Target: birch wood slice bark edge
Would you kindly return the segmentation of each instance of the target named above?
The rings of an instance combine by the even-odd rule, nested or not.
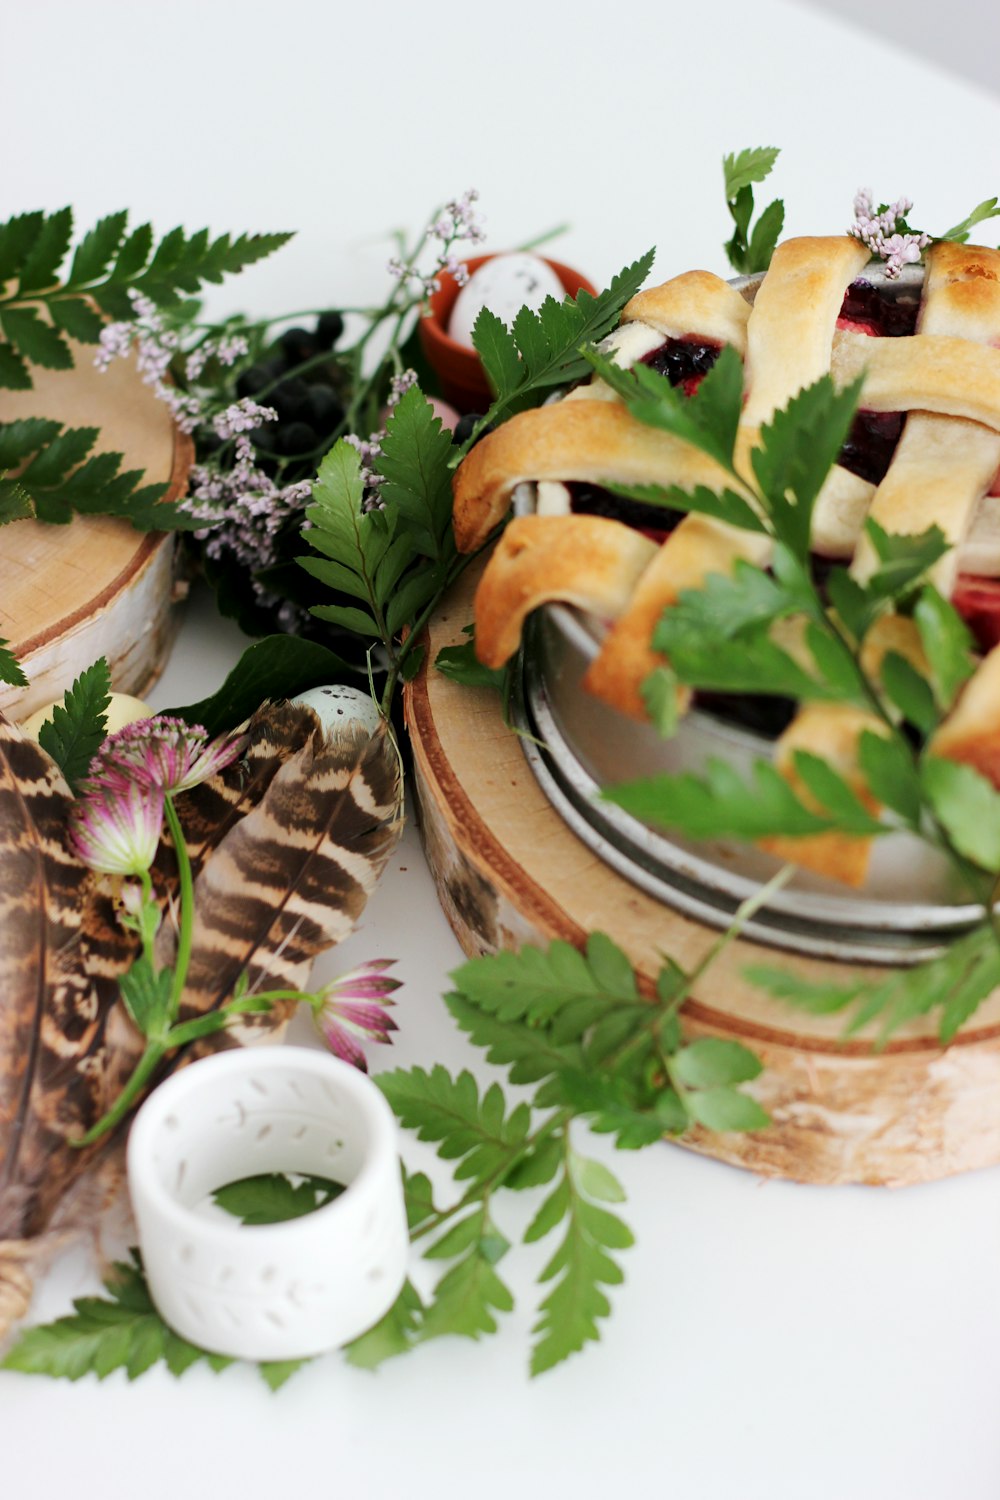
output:
[[[175,536],[137,533],[126,521],[104,516],[77,516],[67,525],[49,525],[26,519],[0,527],[0,634],[14,650],[30,682],[26,689],[0,684],[0,710],[18,720],[59,697],[81,671],[102,655],[108,659],[114,690],[142,696],[161,673],[176,627],[171,605],[184,590],[177,577]],[[183,496],[194,454],[192,440],[176,428],[169,409],[139,377],[133,357],[114,361],[103,375],[93,367],[94,346],[72,344],[76,367],[68,372],[32,368],[34,389],[23,392],[0,391],[0,422],[36,415],[53,418],[69,426],[97,427],[100,431],[95,450],[122,452],[125,469],[143,469],[146,484],[168,484],[165,500],[174,501]]]
[[[812,1183],[912,1184],[1000,1162],[1000,992],[993,994],[947,1050],[937,1042],[933,1019],[923,1018],[900,1029],[881,1052],[864,1036],[842,1040],[843,1017],[810,1016],[777,1002],[749,984],[742,972],[750,963],[775,962],[807,975],[849,981],[852,976],[888,972],[794,955],[740,938],[729,946],[683,1009],[687,1035],[739,1039],[759,1054],[765,1069],[751,1090],[773,1117],[770,1129],[750,1134],[692,1131],[679,1144],[762,1175]],[[604,930],[625,950],[650,994],[664,950],[691,967],[718,934],[667,907],[603,864],[566,826],[539,789],[514,733],[505,727],[497,693],[460,686],[433,669],[438,650],[461,642],[471,615],[476,572],[470,568],[431,621],[422,669],[404,692],[423,842],[442,907],[466,955],[473,956],[561,938],[582,947],[590,930]]]

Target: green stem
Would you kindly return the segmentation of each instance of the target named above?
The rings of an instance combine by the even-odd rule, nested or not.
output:
[[[146,1047],[134,1071],[109,1111],[81,1137],[67,1141],[72,1147],[81,1148],[91,1144],[106,1132],[112,1130],[124,1117],[161,1062],[167,1050],[161,1041],[147,1041]]]
[[[194,899],[192,870],[185,838],[171,796],[168,792],[164,800],[166,821],[171,835],[178,867],[179,887],[179,930],[171,993],[170,1014],[171,1020],[178,1015],[191,957],[193,937]]]
[[[533,1149],[556,1132],[567,1132],[573,1111],[562,1109],[543,1122],[532,1135],[526,1138],[516,1154],[487,1177],[467,1190],[461,1199],[449,1208],[437,1212],[409,1234],[411,1244],[423,1238],[478,1201],[486,1202],[493,1191],[500,1186],[516,1165]]]

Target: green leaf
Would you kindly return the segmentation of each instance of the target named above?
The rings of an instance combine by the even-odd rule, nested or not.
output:
[[[765,148],[747,148],[739,152],[726,155],[723,160],[723,166],[725,185],[725,195],[728,200],[733,199],[744,187],[764,181],[771,172],[780,153],[780,148],[767,147]]]
[[[876,800],[895,812],[915,831],[920,830],[922,809],[920,782],[911,757],[897,737],[865,730],[858,739],[858,754],[859,764],[869,789]]]
[[[463,626],[463,634],[469,638],[460,645],[442,648],[435,658],[435,668],[448,678],[465,686],[483,686],[503,690],[506,674],[505,669],[491,669],[479,662],[475,652],[474,625]]]
[[[700,485],[689,491],[675,485],[669,486],[646,485],[630,486],[609,482],[605,486],[611,493],[646,504],[660,505],[669,510],[705,514],[740,529],[760,534],[766,531],[765,525],[746,499],[726,488],[717,492]]]
[[[497,391],[487,416],[490,421],[535,404],[544,391],[579,377],[588,367],[579,352],[581,345],[601,340],[616,324],[622,308],[643,283],[653,262],[652,250],[617,275],[606,290],[595,297],[583,290],[561,302],[549,297],[536,314],[523,308],[516,318],[513,332],[508,332],[494,314],[481,314],[473,330],[473,342]]]
[[[736,351],[727,345],[691,397],[641,362],[626,370],[591,346],[582,350],[585,360],[622,399],[634,417],[645,424],[667,432],[706,453],[725,469],[732,471],[733,449],[742,406],[743,366]],[[638,498],[644,488],[633,491]]]
[[[54,324],[71,337],[86,343],[96,343],[105,325],[99,314],[82,298],[57,298],[48,303],[50,315]]]
[[[42,232],[46,216],[40,211],[33,211],[12,217],[0,226],[0,286],[16,277]]]
[[[0,637],[0,681],[18,687],[28,686],[28,680],[16,657],[9,648],[6,640]]]
[[[222,1186],[212,1193],[213,1201],[221,1208],[248,1225],[261,1225],[283,1222],[309,1214],[331,1202],[346,1190],[344,1185],[315,1174],[295,1174],[295,1178],[281,1171],[247,1177]]]
[[[409,1174],[404,1166],[403,1170],[404,1192],[408,1227],[412,1230],[418,1227],[431,1218],[435,1217],[437,1211],[434,1200],[432,1183],[425,1173]]]
[[[803,564],[809,557],[811,518],[816,497],[846,438],[857,407],[861,386],[860,380],[839,391],[827,375],[801,391],[761,429],[760,446],[752,451],[751,462],[777,536]]]
[[[572,1108],[575,1113],[587,1116],[590,1128],[596,1133],[614,1135],[616,1147],[621,1150],[635,1150],[654,1144],[668,1134],[680,1134],[688,1127],[688,1117],[676,1093],[670,1088],[661,1089],[646,1102],[638,1100],[635,1090],[624,1077],[602,1075],[596,1072],[588,1074],[566,1070],[558,1078],[558,1101]],[[645,1057],[652,1051],[648,1047]]]
[[[421,1067],[380,1073],[376,1081],[403,1125],[415,1131],[419,1139],[436,1141],[440,1157],[460,1162],[454,1176],[480,1183],[511,1166],[522,1152],[531,1114],[526,1105],[516,1105],[508,1115],[500,1086],[494,1083],[480,1099],[478,1086],[472,1074],[466,1071],[453,1078],[442,1065],[436,1065],[429,1073]]]
[[[131,1381],[161,1358],[173,1374],[179,1374],[200,1358],[218,1361],[178,1337],[162,1322],[149,1296],[136,1252],[130,1263],[115,1263],[105,1285],[109,1298],[88,1297],[74,1301],[75,1314],[26,1330],[2,1362],[4,1368],[74,1380],[93,1372],[100,1379],[123,1367]]]
[[[936,815],[959,852],[991,872],[1000,872],[1000,795],[988,780],[970,766],[929,755],[924,757],[921,768],[921,782]]]
[[[480,1241],[442,1277],[435,1287],[432,1302],[427,1306],[418,1336],[420,1343],[441,1336],[453,1335],[477,1340],[481,1335],[497,1332],[496,1312],[510,1312],[514,1305],[513,1296],[493,1268],[498,1257],[498,1244]],[[500,1237],[499,1245],[506,1247],[506,1242]]]
[[[451,1225],[447,1231],[424,1252],[426,1259],[452,1259],[468,1250],[472,1246],[478,1244],[485,1229],[486,1219],[485,1205],[481,1204],[469,1214]]]
[[[566,1176],[570,1179],[565,1197],[566,1233],[559,1247],[542,1272],[539,1280],[556,1282],[542,1302],[533,1332],[537,1337],[531,1354],[531,1375],[541,1374],[599,1337],[598,1322],[610,1314],[610,1304],[602,1287],[620,1284],[624,1276],[608,1250],[625,1248],[632,1243],[631,1233],[617,1217],[589,1202],[578,1176],[574,1179],[571,1166]]]
[[[968,216],[943,234],[940,238],[963,243],[968,240],[971,229],[979,223],[1000,215],[1000,206],[998,206],[998,197],[994,197],[981,201]]]
[[[19,269],[19,294],[48,288],[56,281],[58,271],[68,250],[72,233],[73,219],[72,210],[68,206],[46,217]]]
[[[602,796],[639,818],[679,830],[694,838],[729,836],[751,839],[776,835],[805,836],[833,828],[867,837],[887,830],[866,812],[861,816],[826,816],[808,808],[778,771],[767,760],[754,761],[751,780],[745,782],[737,770],[721,759],[709,758],[704,777],[688,773],[673,775],[663,774],[605,790]]]
[[[961,688],[972,674],[975,664],[973,639],[959,613],[932,585],[926,585],[921,592],[914,610],[914,617],[932,676],[931,683],[938,708],[944,713],[952,707]]]
[[[19,449],[16,461],[21,462],[33,452],[27,467],[19,474],[17,484],[31,503],[38,520],[56,524],[67,523],[75,513],[116,515],[128,520],[137,530],[195,530],[201,523],[174,504],[160,503],[167,485],[140,486],[142,471],[121,471],[122,454],[102,452],[89,457],[99,433],[95,428],[61,429],[58,424],[38,419],[30,419],[0,426],[0,467],[6,466],[10,454]]]
[[[879,668],[883,687],[887,697],[905,719],[926,735],[936,727],[939,717],[932,689],[908,659],[896,652],[890,650],[884,657]]]
[[[897,599],[909,592],[920,578],[949,550],[949,544],[943,532],[935,524],[920,534],[888,533],[869,515],[865,522],[865,530],[880,561],[880,566],[869,579],[867,586],[869,592],[886,599]]]
[[[104,217],[82,237],[75,251],[68,279],[68,285],[80,286],[95,280],[104,274],[115,256],[125,233],[128,215],[125,210]]]
[[[167,714],[183,718],[188,724],[202,724],[213,736],[244,722],[265,699],[293,697],[313,687],[334,683],[354,671],[338,655],[318,643],[286,635],[268,636],[249,646],[215,693],[196,703],[164,710]]]
[[[679,1050],[673,1058],[673,1065],[682,1083],[691,1088],[700,1089],[743,1082],[758,1077],[763,1067],[754,1053],[739,1043],[718,1038],[703,1038]]]
[[[502,1020],[459,994],[453,993],[445,996],[445,1001],[453,1017],[474,1044],[485,1049],[488,1062],[508,1067],[511,1084],[528,1084],[550,1077],[564,1068],[580,1062],[579,1048],[554,1044],[549,1030],[517,1020]]]
[[[105,738],[111,687],[110,671],[105,658],[101,658],[77,678],[65,694],[62,705],[54,706],[51,719],[45,720],[39,731],[39,744],[59,766],[70,788],[75,789],[88,773],[91,761]]]
[[[414,1345],[424,1311],[422,1300],[410,1282],[406,1281],[394,1304],[372,1328],[349,1343],[344,1349],[347,1363],[360,1368],[375,1369],[387,1359],[407,1352]]]
[[[396,537],[407,537],[411,548],[438,562],[455,555],[451,529],[452,493],[450,459],[454,450],[450,432],[444,429],[432,406],[417,385],[404,394],[388,419],[379,459],[379,469],[384,477],[382,495],[388,511],[392,514]]]
[[[770,1124],[770,1118],[766,1111],[751,1097],[735,1089],[724,1087],[715,1087],[707,1089],[694,1091],[686,1095],[685,1101],[691,1113],[698,1122],[710,1130],[722,1132],[741,1131],[752,1131],[764,1128]]]
[[[258,1366],[261,1375],[270,1390],[274,1392],[282,1387],[290,1377],[310,1361],[304,1358],[278,1361],[261,1362]]]
[[[580,1191],[588,1198],[605,1202],[619,1203],[625,1201],[626,1194],[618,1180],[608,1168],[595,1159],[578,1156],[573,1157],[573,1174]]]
[[[32,388],[32,381],[25,362],[9,343],[0,343],[0,388],[19,390],[28,390]]]
[[[26,360],[41,367],[59,370],[73,368],[73,359],[69,347],[59,332],[50,324],[42,320],[34,308],[0,308],[0,324],[6,337]]]
[[[149,959],[141,953],[133,962],[131,968],[119,977],[119,990],[131,1018],[143,1037],[159,1037],[166,1028],[170,1019],[173,972],[168,968],[155,971]]]
[[[745,271],[749,274],[767,270],[784,226],[784,202],[780,198],[771,202],[761,213],[749,239]]]
[[[840,822],[859,828],[868,823],[872,825],[869,831],[880,832],[881,825],[872,816],[843,776],[831,765],[814,754],[801,750],[795,750],[792,757],[795,773],[822,808]]]

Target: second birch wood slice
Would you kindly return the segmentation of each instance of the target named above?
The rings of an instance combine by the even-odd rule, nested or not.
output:
[[[843,1017],[811,1016],[776,1002],[745,980],[744,968],[762,962],[841,982],[888,972],[792,955],[739,939],[728,947],[684,1008],[686,1033],[739,1039],[759,1054],[765,1068],[752,1090],[772,1115],[772,1128],[749,1135],[692,1132],[682,1144],[762,1174],[815,1183],[913,1184],[1000,1162],[1000,993],[992,995],[948,1050],[938,1046],[933,1018],[921,1018],[897,1032],[883,1052],[863,1038],[842,1041]],[[687,967],[693,966],[719,935],[652,898],[604,864],[573,834],[544,797],[521,752],[518,737],[504,726],[499,697],[491,690],[460,687],[433,669],[438,650],[461,642],[471,617],[475,571],[470,569],[431,622],[424,665],[405,695],[424,842],[442,906],[464,950],[471,956],[561,938],[582,947],[590,930],[604,930],[626,951],[650,993],[665,951]]]
[[[104,516],[77,516],[67,525],[51,526],[27,519],[0,528],[0,636],[9,642],[30,680],[28,689],[0,686],[0,709],[20,720],[61,695],[79,673],[103,654],[109,661],[114,689],[142,696],[159,674],[172,640],[174,623],[170,608],[175,592],[175,537],[137,532],[127,522]],[[122,452],[125,468],[145,471],[143,483],[168,485],[167,501],[183,496],[193,455],[192,440],[177,430],[168,407],[142,382],[132,358],[114,361],[103,375],[94,368],[94,347],[72,344],[76,367],[66,373],[33,368],[34,390],[0,393],[0,422],[36,415],[54,418],[69,426],[99,428],[96,450]]]

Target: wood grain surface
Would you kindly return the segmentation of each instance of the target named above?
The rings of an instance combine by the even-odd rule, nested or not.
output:
[[[812,1182],[914,1183],[1000,1161],[1000,992],[990,998],[947,1050],[937,1043],[934,1018],[921,1018],[900,1029],[882,1051],[866,1036],[842,1039],[843,1017],[811,1016],[774,1000],[750,984],[743,974],[748,964],[765,962],[844,982],[856,974],[885,975],[879,970],[787,954],[741,938],[728,946],[684,1009],[687,1033],[737,1038],[756,1050],[766,1066],[753,1091],[772,1115],[772,1128],[749,1135],[692,1133],[683,1144],[766,1175]],[[460,642],[471,616],[475,573],[470,569],[431,622],[425,664],[405,695],[424,842],[441,903],[463,948],[470,956],[559,937],[581,946],[590,930],[605,930],[624,948],[650,993],[665,950],[689,967],[719,935],[660,902],[608,867],[573,834],[544,797],[521,751],[519,739],[504,723],[497,693],[461,687],[433,669],[437,651]]]

